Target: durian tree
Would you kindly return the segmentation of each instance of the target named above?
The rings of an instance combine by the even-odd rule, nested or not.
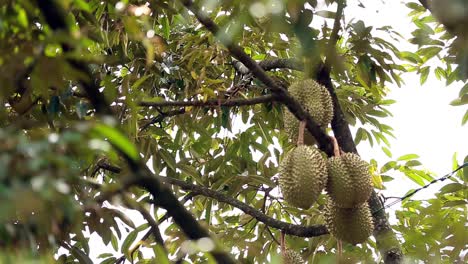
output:
[[[363,2],[338,0],[180,1],[2,0],[0,11],[0,263],[21,263],[31,260],[47,263],[329,263],[337,262],[398,263],[409,261],[428,263],[461,263],[466,247],[466,184],[468,169],[460,170],[428,201],[405,200],[396,214],[396,221],[390,222],[382,201],[377,194],[396,170],[423,186],[434,180],[434,175],[418,167],[421,163],[410,154],[380,165],[374,160],[363,161],[359,156],[359,143],[368,142],[381,146],[388,153],[393,129],[384,122],[391,113],[386,108],[394,102],[386,97],[391,86],[405,87],[401,73],[412,71],[419,75],[423,84],[431,74],[450,83],[457,81],[465,83],[453,105],[465,105],[468,101],[466,37],[467,6],[462,0],[405,2],[401,6],[413,18],[414,38],[405,39],[390,26],[374,29],[366,19],[353,17],[351,6],[366,8]],[[402,42],[416,44],[417,52],[403,51],[398,45]],[[145,223],[136,225],[134,215],[140,215]],[[442,1],[455,8],[442,9]],[[387,37],[377,37],[375,32],[384,32]],[[454,168],[462,163],[454,158]],[[441,66],[430,66],[435,59]],[[468,111],[461,122],[467,123]]]

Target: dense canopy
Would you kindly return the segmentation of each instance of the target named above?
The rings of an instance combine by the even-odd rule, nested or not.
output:
[[[466,195],[467,167],[443,179],[443,187],[426,200],[405,199],[391,222],[379,193],[396,172],[403,173],[422,188],[435,181],[436,175],[424,170],[414,154],[392,158],[389,138],[394,137],[393,130],[384,120],[392,114],[387,107],[396,101],[386,98],[392,86],[406,88],[401,73],[412,72],[418,75],[422,84],[432,75],[448,84],[459,83],[461,90],[451,104],[463,107],[468,103],[468,7],[464,0],[402,1],[401,9],[412,17],[413,36],[407,39],[389,25],[380,28],[352,13],[358,8],[366,9],[366,1],[326,0],[211,0],[201,1],[141,0],[111,1],[83,0],[2,0],[0,9],[0,263],[22,263],[31,259],[51,263],[281,263],[287,252],[296,252],[306,263],[405,263],[463,263],[468,251]],[[284,128],[284,111],[301,121],[297,130],[306,129],[325,159],[341,152],[358,153],[358,143],[378,144],[391,160],[383,165],[368,159],[374,189],[367,202],[373,219],[373,234],[364,243],[350,244],[331,236],[325,226],[324,211],[328,199],[324,190],[310,209],[302,209],[285,202],[278,180],[278,166],[285,154],[297,145]],[[288,94],[289,85],[311,78],[328,90],[333,106],[333,118],[330,125],[315,120],[301,100]],[[453,164],[454,170],[468,160],[458,160],[455,155]],[[136,216],[144,219],[143,224],[136,224]],[[468,122],[468,110],[460,122]],[[403,48],[410,44],[414,49],[410,51]]]

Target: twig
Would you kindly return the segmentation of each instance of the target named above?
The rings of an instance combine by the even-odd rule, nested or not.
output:
[[[304,138],[305,122],[301,121],[300,121],[299,126],[299,131],[298,135],[297,144],[299,146],[304,144]]]
[[[334,156],[339,157],[340,155],[340,148],[337,141],[335,137],[332,137],[333,144],[334,148]]]
[[[166,112],[162,112],[157,116],[153,118],[148,122],[140,127],[140,132],[145,130],[146,129],[150,126],[156,123],[162,122],[165,118],[175,116],[177,115],[186,113],[186,112],[185,108],[181,108],[179,109],[173,110]]]
[[[155,239],[156,243],[160,245],[167,254],[167,250],[166,248],[159,228],[159,224],[147,210],[140,204],[134,200],[130,199],[125,195],[123,195],[123,200],[126,205],[130,208],[134,208],[138,211],[140,212],[140,213],[148,223],[149,224],[151,233]],[[134,251],[138,248],[135,248],[135,249],[131,251]]]

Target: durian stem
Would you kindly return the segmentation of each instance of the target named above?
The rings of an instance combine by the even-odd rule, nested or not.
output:
[[[281,253],[284,255],[286,251],[285,240],[285,234],[286,233],[282,232],[281,231],[280,240]]]
[[[304,133],[306,125],[307,124],[303,121],[300,121],[299,126],[299,130],[297,144],[299,146],[304,144]]]
[[[338,264],[341,263],[342,253],[342,242],[341,240],[337,240],[337,262]]]
[[[340,157],[341,154],[340,149],[340,148],[337,141],[335,137],[331,137],[333,145],[334,151],[334,156],[339,157]]]

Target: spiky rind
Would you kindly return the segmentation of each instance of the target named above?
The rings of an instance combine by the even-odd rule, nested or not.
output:
[[[352,208],[367,201],[372,193],[372,179],[369,170],[369,164],[354,153],[345,153],[339,157],[332,157],[328,159],[328,174],[327,191],[337,206],[343,208]]]
[[[372,234],[374,225],[369,207],[367,203],[363,203],[355,208],[338,208],[330,198],[324,212],[325,224],[330,233],[336,238],[352,244],[364,243],[371,234]]]
[[[304,262],[303,258],[302,257],[298,252],[288,249],[284,252],[283,253],[283,264],[303,264]]]
[[[289,93],[307,110],[317,124],[323,128],[327,127],[333,117],[333,106],[331,97],[327,89],[311,79],[294,82],[288,89]],[[299,125],[299,120],[286,108],[284,108],[283,114],[285,130],[287,134],[292,141],[297,140]],[[315,141],[310,133],[306,132],[304,136],[305,144],[314,144]]]
[[[306,209],[310,208],[312,204],[316,201],[321,192],[325,187],[327,179],[327,168],[326,161],[322,154],[317,148],[311,146],[301,145],[291,150],[290,152],[286,153],[279,166],[279,185],[285,200],[293,206]]]

